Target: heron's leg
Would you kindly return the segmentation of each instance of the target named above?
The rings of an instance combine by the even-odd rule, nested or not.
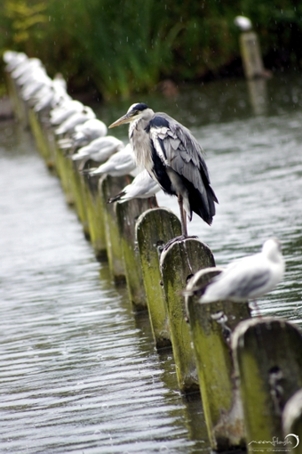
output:
[[[182,233],[183,236],[186,237],[188,236],[187,229],[187,220],[186,213],[183,207],[183,199],[182,195],[178,195],[178,202],[179,204],[181,221]]]

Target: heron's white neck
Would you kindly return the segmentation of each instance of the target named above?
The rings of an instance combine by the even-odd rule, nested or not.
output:
[[[129,126],[129,139],[133,148],[134,153],[135,157],[138,167],[142,168],[146,168],[147,170],[151,170],[152,166],[151,152],[150,145],[150,139],[148,134],[145,129],[147,126],[154,112],[149,109],[152,112],[149,112],[148,118],[140,117],[133,121]]]

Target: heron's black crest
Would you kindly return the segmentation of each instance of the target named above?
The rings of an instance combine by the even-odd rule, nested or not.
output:
[[[136,111],[143,111],[149,108],[148,107],[145,103],[138,103],[133,105],[131,110]]]

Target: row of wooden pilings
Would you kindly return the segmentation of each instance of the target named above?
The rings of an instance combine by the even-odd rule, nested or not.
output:
[[[302,453],[299,438],[302,434],[302,335],[298,328],[286,321],[278,318],[251,318],[248,303],[241,304],[228,302],[200,304],[197,290],[219,271],[215,266],[214,257],[207,246],[194,237],[181,238],[180,220],[169,210],[158,207],[154,197],[146,200],[137,199],[121,204],[107,204],[108,198],[118,193],[129,181],[129,177],[115,178],[108,176],[99,180],[79,172],[77,166],[59,148],[45,111],[38,115],[23,102],[13,81],[8,74],[8,86],[16,115],[23,124],[30,126],[39,149],[48,166],[56,172],[60,179],[68,203],[74,206],[82,224],[85,235],[89,237],[97,258],[102,259],[107,257],[111,274],[115,281],[125,280],[132,305],[135,310],[148,310],[156,349],[172,346],[179,389],[184,393],[200,391],[208,434],[212,449],[221,451],[233,448],[245,448],[249,451],[284,451]]]

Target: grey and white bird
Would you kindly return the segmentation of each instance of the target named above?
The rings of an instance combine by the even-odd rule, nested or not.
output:
[[[75,125],[74,131],[71,137],[61,139],[58,142],[59,147],[63,150],[67,150],[71,149],[73,151],[81,147],[88,145],[92,141],[100,137],[104,137],[107,133],[107,128],[104,122],[98,119],[94,118],[76,126]]]
[[[113,136],[104,136],[96,139],[88,144],[88,145],[81,148],[71,157],[73,161],[80,161],[81,163],[80,169],[82,169],[85,163],[90,159],[97,162],[102,162],[106,161],[109,157],[124,147],[123,142]]]
[[[142,199],[151,197],[161,190],[161,188],[158,184],[149,174],[145,168],[133,179],[133,181],[124,188],[120,193],[113,197],[109,199],[109,203],[117,202],[122,203],[136,198],[140,198]]]
[[[242,31],[244,32],[249,31],[252,29],[252,24],[251,20],[248,17],[240,15],[238,16],[236,16],[234,20],[235,25]]]
[[[125,147],[121,149],[109,157],[107,161],[106,161],[97,168],[89,171],[89,175],[92,176],[105,175],[105,174],[113,176],[133,175],[137,167],[135,158],[134,153],[132,147],[129,142]]]
[[[154,178],[166,193],[177,196],[180,210],[180,215],[183,235],[187,237],[187,216],[190,221],[194,212],[210,225],[215,214],[215,203],[219,203],[211,186],[207,167],[203,157],[201,146],[188,129],[165,113],[156,113],[144,103],[136,103],[129,108],[126,114],[109,126],[109,129],[129,122],[129,138],[135,154],[138,166],[146,169],[152,178]]]
[[[264,242],[261,252],[253,255],[247,256],[232,262],[206,286],[205,290],[199,301],[202,303],[207,303],[219,301],[225,301],[242,302],[256,299],[271,291],[283,279],[285,268],[284,260],[279,241],[273,237]]]
[[[19,66],[23,64],[24,62],[28,60],[28,56],[24,53],[22,52],[6,51],[3,56],[4,61],[6,64],[5,70],[10,73]]]
[[[74,113],[74,114],[69,117],[55,130],[55,134],[57,135],[61,135],[65,134],[69,135],[73,133],[76,126],[96,117],[95,114],[92,109],[88,106],[83,106],[83,109],[79,112]]]
[[[60,125],[74,114],[83,110],[84,106],[80,101],[72,99],[73,98],[69,98],[65,99],[51,110],[50,115],[50,122],[53,126],[57,126]]]

